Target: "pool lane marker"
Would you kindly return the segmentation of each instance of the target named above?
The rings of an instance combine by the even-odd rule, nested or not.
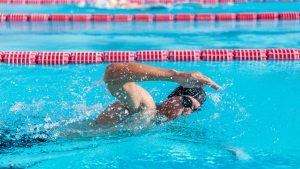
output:
[[[0,52],[0,61],[5,62],[11,64],[34,64],[51,65],[74,64],[96,64],[104,62],[124,62],[147,61],[230,61],[237,60],[241,61],[246,60],[258,61],[273,60],[300,60],[300,49],[287,49],[284,48],[280,49],[240,49],[236,50],[226,49],[215,49],[193,50],[155,50],[133,51],[116,51],[94,52],[23,52],[14,52],[16,51],[8,52]]]
[[[5,61],[3,60],[5,55],[5,52],[0,52],[0,62],[1,62]]]
[[[167,4],[186,3],[190,3],[209,4],[231,4],[238,3],[257,2],[278,2],[278,0],[129,0],[129,2],[136,3],[141,5],[146,4]],[[96,0],[0,0],[0,4],[73,4],[86,3],[90,3],[92,4],[96,2]],[[298,2],[298,0],[279,0],[279,2]]]
[[[168,58],[170,53],[167,52],[169,51],[157,50],[153,50],[151,51],[137,51],[135,54],[135,60],[138,61],[167,61],[170,59]]]
[[[41,52],[36,55],[36,63],[38,64],[49,65],[64,64],[68,64],[70,61],[70,53],[66,52]]]
[[[0,22],[36,22],[90,22],[126,22],[139,21],[143,22],[162,21],[244,21],[267,20],[300,20],[300,12],[283,12],[279,13],[273,12],[266,12],[262,13],[219,13],[215,14],[209,13],[187,14],[113,14],[52,14],[0,14]]]
[[[102,58],[103,53],[101,52],[72,52],[69,59],[70,63],[79,64],[97,64],[102,62],[103,61]]]

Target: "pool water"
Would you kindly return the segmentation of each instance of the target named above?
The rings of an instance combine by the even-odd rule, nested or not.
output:
[[[0,44],[1,50],[6,51],[96,51],[119,50],[131,51],[142,50],[161,50],[218,49],[254,49],[277,48],[298,48],[300,43],[300,22],[296,21],[286,21],[276,22],[273,21],[269,22],[222,22],[218,23],[210,22],[175,22],[141,23],[45,23],[4,23],[0,30],[0,35],[1,39]]]
[[[141,62],[150,65],[182,71],[200,71],[214,80],[224,88],[220,92],[206,87],[208,98],[201,110],[169,122],[153,124],[148,126],[135,122],[120,125],[112,130],[91,130],[87,129],[89,123],[97,117],[114,99],[105,88],[103,74],[108,63],[93,65],[69,65],[59,66],[23,65],[10,65],[0,62],[0,168],[153,168],[296,168],[300,168],[300,122],[300,89],[300,61],[259,61],[203,62]],[[215,23],[197,22],[129,23],[40,23],[0,23],[0,51],[92,51],[121,50],[182,49],[202,49],[279,48],[300,48],[300,26],[298,21],[279,22],[219,22]],[[168,82],[145,82],[140,84],[150,92],[158,104],[178,85]],[[218,12],[242,10],[252,10],[260,13],[262,8],[253,8],[259,4],[270,10],[280,7],[275,3],[256,4],[249,3],[230,6],[202,9],[211,12]],[[0,9],[6,13],[17,12],[31,13],[44,11],[48,7],[36,6],[21,7],[16,5],[3,5]],[[63,5],[56,9],[53,5],[49,7],[49,12],[72,13],[71,9],[88,12],[92,11],[105,13],[110,11],[88,7],[82,8]],[[299,3],[281,3],[283,10],[287,9],[295,11],[299,10]],[[165,13],[169,11],[164,9],[156,11],[141,11],[147,13]],[[61,137],[65,133],[74,133],[72,137]],[[179,10],[187,13],[190,9],[184,8]],[[227,149],[238,150],[236,155]],[[125,12],[127,10],[113,10],[112,12]],[[170,12],[177,11],[173,8]]]
[[[299,168],[300,151],[298,146],[300,139],[299,132],[299,105],[300,93],[298,89],[300,81],[299,70],[300,62],[164,62],[152,62],[150,65],[186,71],[187,66],[190,71],[200,71],[209,76],[222,86],[224,90],[218,91],[207,88],[208,98],[201,111],[177,119],[173,121],[144,128],[128,124],[116,131],[87,131],[70,127],[68,123],[84,123],[86,119],[94,119],[106,107],[115,100],[106,90],[102,80],[103,72],[107,64],[93,65],[75,65],[46,67],[40,66],[20,66],[1,64],[1,100],[0,104],[1,120],[1,130],[9,130],[10,137],[6,134],[6,143],[1,142],[1,154],[0,163],[4,168],[12,165],[20,167],[29,166],[33,168],[67,168],[73,166],[80,168],[138,168],[143,167],[156,168],[160,167],[173,168],[196,168],[200,167],[211,168],[283,168]],[[153,96],[157,103],[162,102],[176,85],[169,82],[147,82],[141,83]],[[233,147],[241,149],[252,158],[248,160],[238,159],[226,150],[225,147]],[[81,137],[69,138],[56,138],[60,133],[73,131],[80,133]],[[43,142],[46,133],[48,132],[49,142]],[[12,138],[14,134],[17,138]]]

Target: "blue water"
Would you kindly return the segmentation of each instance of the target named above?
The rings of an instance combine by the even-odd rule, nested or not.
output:
[[[300,168],[299,143],[300,139],[299,112],[299,103],[300,95],[299,88],[300,78],[299,74],[300,62],[176,62],[157,63],[150,63],[150,65],[186,71],[200,71],[218,82],[224,89],[218,92],[206,87],[208,98],[201,111],[188,116],[179,118],[174,121],[144,129],[128,124],[116,131],[88,131],[67,127],[67,123],[84,123],[86,119],[93,119],[115,99],[106,90],[102,80],[103,72],[107,64],[93,65],[76,65],[45,67],[39,66],[20,66],[1,64],[0,72],[1,76],[1,98],[0,107],[2,128],[10,131],[10,135],[17,135],[17,138],[8,139],[5,146],[1,147],[1,154],[0,163],[4,168],[10,165],[21,166],[32,166],[32,168],[61,168],[75,166],[79,168],[138,168],[146,166],[150,168],[164,167],[169,168],[196,168],[200,167],[209,168]],[[176,85],[168,82],[147,82],[141,84],[153,95],[156,102],[163,101]],[[223,148],[231,146],[241,149],[251,156],[251,160],[239,160]],[[60,133],[74,131],[81,133],[82,137],[68,138],[56,138]],[[37,138],[44,138],[42,131],[47,132],[51,137],[48,142],[38,142]],[[24,142],[21,136],[32,138]],[[30,134],[36,136],[25,136]]]
[[[134,121],[118,126],[113,130],[91,130],[87,128],[89,123],[97,117],[102,110],[115,100],[106,89],[102,77],[107,64],[86,65],[43,66],[37,65],[10,65],[0,62],[0,168],[143,168],[250,168],[273,169],[282,168],[295,169],[300,168],[300,114],[300,89],[300,61],[236,62],[151,62],[145,63],[155,66],[175,69],[179,71],[200,71],[213,79],[223,87],[221,91],[205,88],[208,98],[201,110],[188,116],[181,117],[173,121],[160,124],[154,124],[146,127]],[[221,22],[213,23],[207,22],[119,23],[14,23],[0,23],[0,50],[7,51],[15,50],[42,51],[89,51],[158,49],[257,48],[268,48],[272,47],[285,48],[300,48],[300,26],[298,21],[288,22]],[[49,13],[54,12],[71,13],[71,9],[86,12],[93,10],[99,12],[119,12],[125,10],[106,10],[63,5],[58,7],[52,6],[45,7],[41,6],[32,6],[2,5],[0,9],[5,12],[24,12],[28,13],[41,12]],[[168,82],[147,82],[139,83],[150,92],[158,104],[178,85]],[[259,4],[270,10],[282,6],[282,10],[287,9],[296,11],[299,7],[299,3],[282,3],[278,6],[274,3]],[[252,4],[238,4],[239,9],[234,5],[226,8],[230,11],[251,9],[255,12],[264,11]],[[223,12],[223,7],[202,9],[212,12]],[[243,153],[235,155],[228,151],[229,146]],[[73,137],[62,137],[61,134],[73,132]],[[147,11],[147,13],[163,13],[167,10]],[[188,8],[179,10],[189,12]]]
[[[147,23],[79,23],[16,23],[0,23],[0,50],[7,51],[20,51],[24,50],[29,51],[95,51],[118,50],[152,50],[163,49],[168,50],[177,49],[181,50],[188,49],[242,49],[249,48],[253,49],[268,48],[299,48],[300,44],[300,22],[296,21],[292,21],[272,22],[222,22],[218,23],[210,22],[169,22]]]

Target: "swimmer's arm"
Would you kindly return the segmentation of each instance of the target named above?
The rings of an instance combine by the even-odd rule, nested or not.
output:
[[[140,5],[136,3],[135,3],[127,2],[129,3],[124,3],[118,4],[118,7],[123,8],[130,8],[128,9],[133,8],[139,8]]]
[[[178,72],[174,70],[169,69],[165,69],[151,66],[142,64],[126,63],[115,63],[108,66],[105,72],[104,80],[106,83],[115,84],[117,83],[118,85],[128,83],[126,82],[131,82],[154,81],[169,81],[176,82],[186,87],[206,86],[210,86],[215,89],[219,89],[221,87],[210,79],[199,72]]]
[[[107,67],[104,78],[105,83],[112,82],[124,83],[131,82],[154,81],[157,80],[172,81],[173,77],[174,77],[178,74],[175,70],[165,69],[155,67],[142,64],[126,63],[114,63]]]
[[[96,122],[96,123],[106,127],[111,127],[111,126],[121,122],[129,115],[129,113],[125,106],[120,102],[116,102],[112,104],[107,108],[97,117]]]
[[[151,95],[143,88],[134,82],[141,81],[149,80],[148,76],[154,79],[169,79],[173,74],[166,70],[153,67],[145,65],[136,64],[120,63],[112,64],[106,69],[104,80],[106,83],[107,87],[111,94],[119,100],[122,104],[124,106],[129,110],[129,114],[132,114],[136,112],[141,112],[144,116],[150,117],[156,109],[156,105]],[[147,78],[143,77],[143,76],[147,75]],[[119,114],[118,112],[114,114]]]

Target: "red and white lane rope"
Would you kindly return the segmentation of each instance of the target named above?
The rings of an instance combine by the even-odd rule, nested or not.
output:
[[[94,52],[23,52],[0,52],[0,62],[3,62],[11,64],[40,64],[44,65],[63,64],[95,64],[105,62],[123,62],[146,61],[221,61],[244,60],[253,60],[257,61],[272,60],[300,60],[300,49],[240,49],[236,50],[224,49],[216,49],[194,50],[172,50],[168,51],[164,50],[134,51],[116,51]]]
[[[140,4],[165,4],[184,3],[191,3],[210,4],[219,4],[219,3],[223,4],[230,3],[228,4],[237,3],[256,2],[282,2],[298,2],[298,0],[129,0],[129,2]],[[96,3],[96,0],[0,0],[0,4],[48,4],[69,4],[88,3]]]
[[[111,22],[113,21],[118,22],[118,21],[122,22],[141,21],[145,22],[160,21],[244,21],[267,20],[300,20],[300,12],[283,12],[279,13],[273,12],[266,12],[262,13],[225,13],[211,14],[207,13],[189,14],[113,14],[115,15],[109,14],[0,14],[0,22],[7,22],[5,21],[14,22],[28,22],[26,21],[35,22],[47,22],[51,21],[56,22]]]

